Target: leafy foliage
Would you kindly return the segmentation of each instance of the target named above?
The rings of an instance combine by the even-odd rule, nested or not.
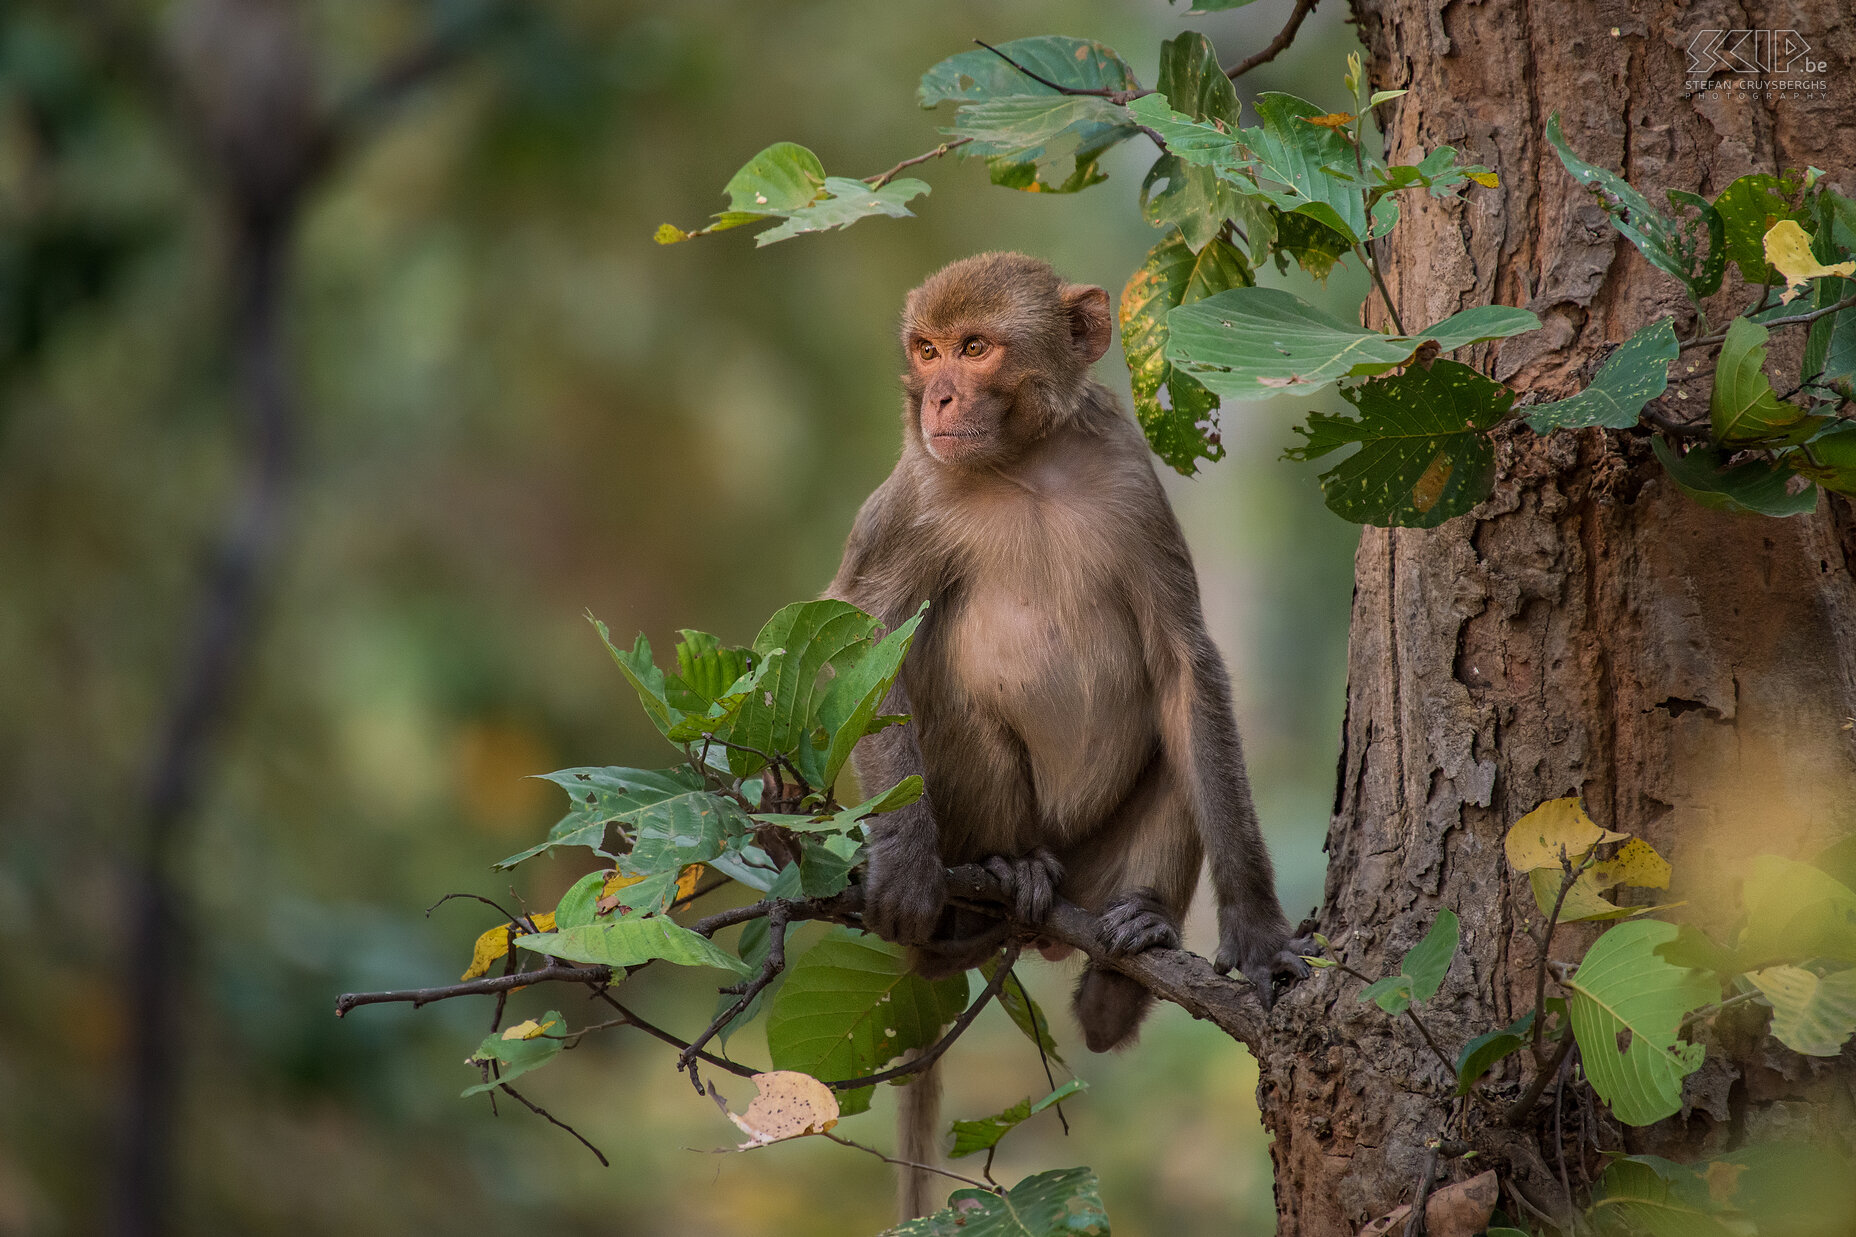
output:
[[[1559,428],[1600,427],[1622,429],[1636,424],[1644,405],[1667,390],[1668,365],[1678,357],[1679,347],[1671,320],[1665,317],[1635,332],[1610,355],[1589,387],[1566,399],[1530,407],[1527,422],[1538,433],[1545,434]]]
[[[1651,446],[1673,482],[1695,501],[1716,510],[1781,517],[1807,513],[1816,508],[1817,488],[1811,484],[1793,488],[1792,480],[1800,475],[1786,462],[1754,458],[1731,462],[1733,454],[1720,448],[1700,447],[1683,454],[1658,438]]]
[[[1001,1196],[981,1189],[961,1189],[950,1196],[948,1206],[930,1216],[908,1222],[887,1231],[885,1237],[1108,1237],[1110,1229],[1094,1172],[1084,1167],[1040,1173],[1026,1178]]]
[[[559,1011],[550,1010],[538,1020],[532,1020],[486,1036],[468,1060],[488,1068],[492,1075],[483,1082],[465,1089],[460,1095],[465,1098],[488,1092],[552,1061],[564,1048],[563,1032],[566,1023]]]
[[[1155,245],[1123,291],[1120,308],[1123,349],[1130,370],[1135,412],[1156,454],[1180,473],[1191,474],[1199,459],[1216,461],[1225,451],[1206,421],[1219,405],[1215,395],[1164,357],[1170,310],[1235,287],[1250,287],[1254,277],[1241,253],[1222,239],[1211,239],[1197,253],[1177,234]]]
[[[958,1158],[993,1149],[1006,1134],[1033,1116],[1085,1089],[1087,1084],[1073,1078],[1034,1103],[1029,1097],[995,1115],[975,1120],[958,1120],[952,1123],[953,1147],[949,1152],[950,1158]]]
[[[1700,1067],[1704,1054],[1701,1045],[1679,1040],[1677,1033],[1684,1016],[1719,997],[1719,984],[1701,972],[1673,965],[1657,956],[1656,947],[1676,937],[1675,926],[1652,920],[1638,920],[1609,929],[1587,952],[1575,975],[1567,981],[1569,1016],[1589,1081],[1619,1120],[1632,1125],[1648,1125],[1680,1109],[1682,1078]]]
[[[827,176],[819,159],[811,150],[787,141],[767,147],[744,165],[725,186],[730,206],[715,216],[715,223],[688,232],[668,223],[660,226],[654,238],[661,244],[672,244],[750,224],[780,219],[778,226],[761,231],[755,239],[759,247],[805,233],[841,228],[868,216],[910,217],[907,202],[931,191],[926,182],[903,178],[878,187],[859,180]]]

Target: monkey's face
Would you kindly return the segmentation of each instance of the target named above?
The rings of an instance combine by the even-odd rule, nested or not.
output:
[[[1014,436],[1007,424],[1013,411],[1016,367],[1012,344],[989,331],[919,332],[909,345],[909,370],[904,382],[919,413],[919,427],[925,447],[936,460],[952,464],[977,464],[995,461],[1011,452]]]

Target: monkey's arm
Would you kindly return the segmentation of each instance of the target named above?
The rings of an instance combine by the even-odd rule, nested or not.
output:
[[[865,926],[883,938],[909,945],[929,941],[946,903],[946,870],[939,851],[939,834],[930,796],[926,791],[916,803],[870,821],[864,912]],[[890,628],[901,622],[930,595],[932,581],[922,578],[921,557],[904,544],[913,506],[913,489],[898,473],[879,487],[863,505],[848,539],[840,568],[826,595],[858,606]],[[860,783],[870,793],[925,770],[918,739],[918,720],[888,727],[859,741],[853,757]],[[886,714],[913,713],[906,682],[906,664],[880,709]],[[918,642],[936,618],[931,608],[917,634]]]
[[[1221,974],[1236,968],[1255,984],[1266,1007],[1272,1002],[1272,979],[1277,975],[1307,976],[1308,966],[1287,946],[1291,930],[1275,893],[1273,867],[1259,827],[1232,707],[1228,674],[1204,626],[1195,579],[1181,539],[1171,554],[1163,552],[1163,583],[1157,594],[1170,601],[1165,610],[1145,616],[1158,696],[1161,738],[1167,760],[1182,778],[1207,859],[1218,904],[1219,946],[1214,965]]]

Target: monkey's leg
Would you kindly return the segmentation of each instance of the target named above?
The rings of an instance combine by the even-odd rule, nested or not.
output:
[[[1181,790],[1161,761],[1155,761],[1109,825],[1066,856],[1070,872],[1061,892],[1099,915],[1098,930],[1104,952],[1119,955],[1156,947],[1177,947],[1180,926],[1195,889],[1201,865],[1200,843]],[[1131,1041],[1153,997],[1134,980],[1093,963],[1085,969],[1073,1003],[1091,1051],[1106,1051]]]
[[[997,879],[1012,902],[1015,917],[1021,922],[1033,926],[1041,923],[1048,914],[1064,875],[1063,867],[1048,849],[1040,847],[1023,857],[992,856],[984,861],[985,868]]]

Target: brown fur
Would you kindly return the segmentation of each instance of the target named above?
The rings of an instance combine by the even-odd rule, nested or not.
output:
[[[1002,857],[1017,866],[1045,853],[1061,865],[1060,895],[1103,915],[1103,948],[1118,953],[1176,941],[1206,854],[1219,904],[1221,970],[1241,967],[1268,1001],[1272,972],[1297,970],[1248,788],[1223,664],[1204,627],[1193,565],[1140,433],[1087,370],[1109,345],[1108,300],[1102,290],[1064,283],[1047,264],[1016,254],[984,254],[946,267],[909,295],[903,318],[905,408],[901,459],[860,511],[829,594],[855,603],[893,627],[926,601],[931,604],[884,712],[911,712],[914,722],[864,739],[856,756],[861,779],[872,788],[921,772],[929,793],[915,806],[877,819],[866,879],[866,926],[917,948],[914,965],[930,975],[972,966],[998,943],[985,920],[945,910],[945,866]],[[1087,967],[1074,1004],[1090,1048],[1100,1051],[1129,1042],[1149,1002],[1146,993],[1116,972]]]

